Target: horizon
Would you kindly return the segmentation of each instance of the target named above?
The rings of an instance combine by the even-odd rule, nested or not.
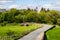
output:
[[[32,0],[34,1],[30,0],[0,0],[0,8],[3,9],[11,9],[11,8],[24,9],[29,8],[33,9],[37,7],[39,8],[37,9],[41,9],[42,7],[46,9],[55,10],[60,10],[59,6],[60,8],[60,0],[53,0],[55,1],[49,0]]]

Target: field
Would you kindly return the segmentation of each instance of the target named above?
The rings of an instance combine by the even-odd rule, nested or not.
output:
[[[18,38],[20,38],[34,30],[40,28],[42,26],[39,24],[30,24],[30,26],[22,26],[19,24],[13,24],[15,25],[11,24],[7,24],[6,26],[0,26],[0,40],[14,40]]]
[[[45,40],[60,40],[60,26],[56,26],[54,29],[47,31],[46,35],[47,39]]]

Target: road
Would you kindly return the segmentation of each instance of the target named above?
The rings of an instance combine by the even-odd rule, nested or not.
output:
[[[43,27],[36,30],[23,37],[17,40],[36,40],[36,38],[40,33],[45,31],[51,28],[52,26],[51,25],[43,24],[42,25]]]

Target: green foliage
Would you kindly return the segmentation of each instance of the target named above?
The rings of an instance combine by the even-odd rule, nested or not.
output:
[[[1,26],[7,26],[5,25],[9,23],[5,21],[6,22],[0,23]]]
[[[56,27],[46,32],[46,34],[47,40],[59,40],[60,38],[60,26],[56,26]]]
[[[20,38],[25,35],[36,29],[40,28],[42,26],[39,24],[32,24],[27,27],[28,26],[20,26],[20,22],[18,26],[18,24],[15,25],[11,24],[1,27],[3,26],[0,26],[0,38],[1,36],[0,40],[4,40],[2,39],[7,40],[14,40]]]
[[[57,23],[60,27],[60,18],[58,20],[57,18]]]
[[[37,9],[38,8],[34,9],[29,9],[31,8],[24,9],[20,9],[20,10],[12,8],[13,9],[7,10],[9,11],[0,12],[0,23],[5,22],[3,21],[7,21],[9,23],[15,23],[13,22],[17,23],[30,22],[36,22],[43,23],[54,24],[58,24],[59,26],[59,21],[58,21],[60,17],[60,12],[55,10],[51,10],[47,9],[47,11],[45,8],[41,8],[40,12],[38,14]]]

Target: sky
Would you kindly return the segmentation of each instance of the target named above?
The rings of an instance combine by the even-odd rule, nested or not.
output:
[[[43,7],[44,8],[49,9],[47,8],[51,9],[60,10],[60,0],[0,0],[0,8],[3,9],[3,8],[6,9],[16,8],[19,9],[30,8],[34,8],[38,7],[39,9]]]

